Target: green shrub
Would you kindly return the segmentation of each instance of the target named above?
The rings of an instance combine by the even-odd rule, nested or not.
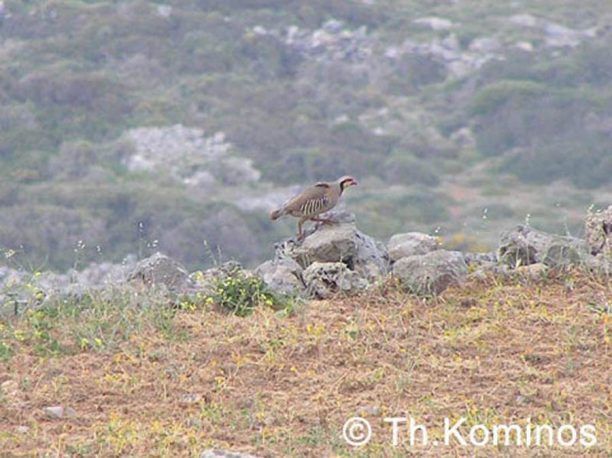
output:
[[[215,286],[215,291],[211,297],[213,302],[225,310],[242,317],[249,315],[257,307],[263,305],[278,309],[286,308],[289,304],[287,299],[281,298],[270,291],[260,277],[244,274],[239,271],[228,277],[218,280]]]

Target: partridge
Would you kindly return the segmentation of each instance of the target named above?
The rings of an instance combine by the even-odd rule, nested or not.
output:
[[[357,181],[352,176],[344,176],[333,182],[319,182],[307,188],[284,204],[278,209],[271,212],[270,215],[271,220],[275,220],[285,215],[289,215],[299,218],[298,223],[298,240],[302,240],[304,236],[302,229],[303,224],[308,220],[325,223],[333,222],[329,219],[319,218],[319,215],[330,210],[336,206],[344,190],[348,187],[358,185]]]

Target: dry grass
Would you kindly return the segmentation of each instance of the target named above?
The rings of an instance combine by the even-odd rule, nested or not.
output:
[[[406,447],[393,448],[383,417],[408,414],[427,425],[433,438],[442,436],[442,418],[466,416],[469,424],[521,423],[530,417],[533,423],[596,425],[598,445],[589,449],[514,448],[416,447],[408,453],[420,456],[576,456],[580,455],[611,456],[610,421],[610,353],[609,307],[612,297],[609,282],[576,274],[560,275],[535,283],[519,280],[489,280],[446,292],[435,300],[423,301],[389,286],[360,297],[313,302],[286,316],[262,307],[246,319],[202,309],[180,311],[170,318],[171,326],[162,326],[146,320],[114,345],[76,347],[70,341],[76,321],[67,320],[49,331],[64,350],[54,355],[43,354],[27,339],[11,341],[13,355],[0,364],[0,380],[5,390],[0,396],[0,448],[9,455],[90,456],[194,456],[211,446],[247,451],[263,456],[407,456]],[[356,450],[346,445],[340,433],[345,419],[360,414],[373,423],[373,442]],[[47,419],[41,410],[48,405],[63,405],[76,409],[75,419]],[[4,322],[16,333],[23,324]],[[30,427],[27,433],[19,432],[20,425]]]

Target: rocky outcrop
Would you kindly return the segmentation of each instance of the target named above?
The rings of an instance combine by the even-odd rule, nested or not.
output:
[[[420,295],[428,295],[439,294],[449,286],[461,284],[467,277],[467,267],[462,253],[454,251],[438,250],[422,255],[409,256],[400,259],[393,265],[393,274],[407,290]]]
[[[439,248],[439,242],[437,238],[429,235],[417,232],[411,232],[409,233],[395,234],[390,239],[387,245],[387,249],[391,260],[396,261],[401,258],[409,256],[426,254]]]
[[[389,269],[389,258],[386,249],[382,243],[363,233],[357,229],[354,223],[339,223],[341,224],[324,225],[310,235],[300,244],[291,243],[281,248],[282,256],[291,258],[304,268],[315,262],[342,262],[351,270],[356,272],[369,281],[375,281],[386,275]]]
[[[187,185],[207,189],[217,183],[232,184],[252,183],[259,180],[261,172],[254,167],[251,160],[233,155],[233,145],[227,141],[224,132],[217,132],[207,137],[203,130],[179,125],[160,127],[145,127],[128,130],[123,136],[122,141],[131,147],[124,159],[124,164],[131,172],[154,171],[166,173]]]
[[[264,263],[255,270],[272,290],[285,294],[299,294],[317,298],[328,298],[335,294],[353,294],[364,289],[369,285],[385,277],[390,267],[389,257],[383,244],[358,230],[354,223],[354,214],[332,213],[330,217],[339,222],[337,224],[323,225],[317,228],[311,228],[306,237],[301,243],[291,239],[277,245],[275,259]]]

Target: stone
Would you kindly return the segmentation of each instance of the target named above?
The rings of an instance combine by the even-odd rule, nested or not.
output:
[[[464,260],[468,266],[483,266],[493,265],[497,263],[497,254],[494,252],[471,253],[467,252],[469,253],[464,253]]]
[[[579,264],[586,257],[587,251],[586,244],[583,240],[572,237],[550,234],[530,228],[529,226],[520,225],[515,228],[502,234],[497,252],[499,262],[507,265],[512,268],[542,262],[551,267],[559,267],[574,264]]]
[[[376,281],[386,275],[389,270],[389,257],[386,249],[382,243],[363,233],[357,229],[354,223],[341,223],[337,224],[323,225],[313,233],[307,236],[301,244],[289,244],[279,248],[278,255],[287,256],[293,259],[304,268],[315,262],[343,262],[351,270],[355,271],[369,281]]]
[[[401,284],[407,289],[415,294],[424,295],[434,295],[440,293],[450,286],[460,284],[467,278],[467,267],[462,253],[454,251],[438,250],[426,254],[404,257],[394,263],[393,270],[393,275],[400,280]]]
[[[142,284],[148,287],[163,285],[170,290],[179,291],[187,289],[192,285],[188,272],[181,264],[165,255],[158,252],[150,257],[142,260],[138,263],[128,277],[128,282]]]
[[[439,242],[437,238],[423,233],[415,232],[396,234],[391,237],[387,245],[387,249],[391,260],[396,261],[401,258],[409,256],[426,254],[439,248]]]
[[[180,405],[187,406],[197,404],[202,400],[202,396],[200,394],[196,393],[185,393],[180,396],[178,401]]]
[[[551,267],[566,267],[572,265],[580,265],[586,257],[586,251],[583,244],[577,245],[570,241],[562,240],[553,240],[546,248],[544,255],[542,259],[542,264]]]
[[[589,210],[585,220],[585,236],[589,252],[593,255],[601,254],[607,257],[612,257],[612,204],[607,209],[603,209],[598,211]]]
[[[56,406],[51,407],[44,407],[43,411],[47,417],[54,419],[69,418],[76,418],[76,411],[70,407]]]
[[[308,296],[319,299],[326,299],[334,296],[338,294],[345,294],[350,295],[355,294],[367,288],[368,282],[341,262],[313,262],[303,273],[304,282],[306,285],[306,291]]]
[[[549,267],[543,263],[529,264],[531,265],[521,266],[516,269],[516,273],[524,277],[528,278],[532,280],[540,280],[545,276],[548,271]]]
[[[270,260],[263,263],[256,268],[254,273],[260,276],[266,285],[273,291],[277,293],[289,295],[298,295],[304,292],[305,287],[302,278],[302,267],[291,258],[284,258],[277,260]]]
[[[246,453],[229,451],[225,450],[215,449],[210,449],[203,451],[199,458],[257,458],[256,456]]]
[[[414,20],[413,23],[425,26],[430,28],[435,31],[447,30],[453,27],[453,22],[445,18],[435,17],[424,17],[420,18]]]

